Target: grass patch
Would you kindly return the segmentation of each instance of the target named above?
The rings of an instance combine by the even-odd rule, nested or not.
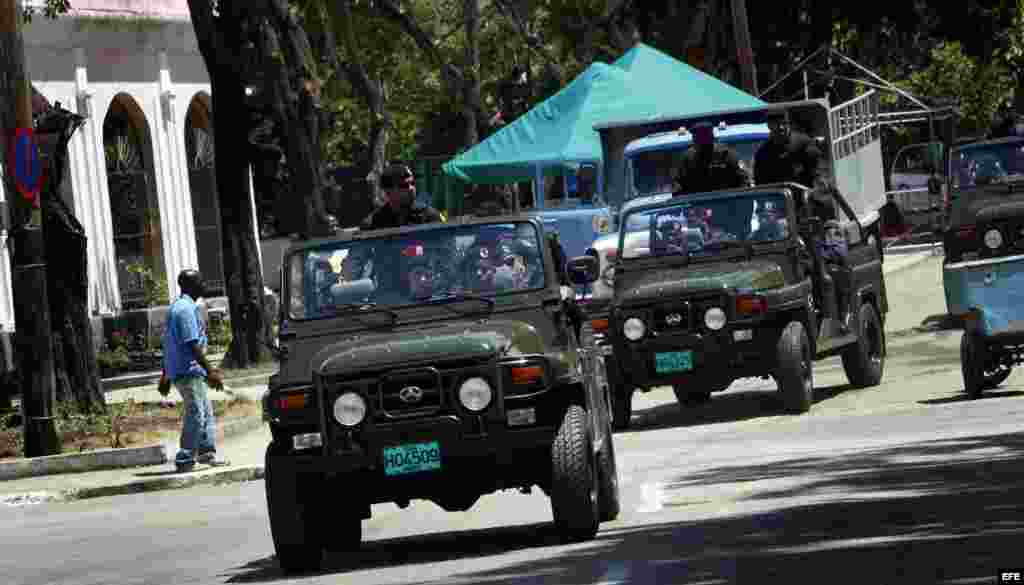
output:
[[[97,449],[142,446],[169,440],[176,442],[180,434],[184,406],[180,402],[170,407],[155,403],[140,403],[129,401],[109,405],[107,414],[83,415],[71,412],[65,405],[58,407],[57,420],[58,428],[64,453],[84,452]],[[23,432],[19,413],[0,414],[0,460],[24,457]],[[260,403],[237,396],[227,401],[213,401],[218,428],[227,422],[261,415]]]

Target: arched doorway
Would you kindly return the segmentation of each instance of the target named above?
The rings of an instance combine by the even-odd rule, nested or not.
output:
[[[151,133],[143,111],[132,97],[124,93],[114,96],[103,122],[103,135],[111,209],[115,255],[122,308],[128,310],[168,303],[167,282],[161,234],[159,205],[156,190]]]
[[[203,276],[211,295],[226,295],[223,271],[220,216],[215,177],[214,138],[209,96],[201,92],[191,100],[184,125],[186,154],[188,164],[190,189],[198,257],[198,268]]]

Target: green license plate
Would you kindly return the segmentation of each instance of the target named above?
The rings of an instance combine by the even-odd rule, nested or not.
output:
[[[394,476],[441,469],[441,460],[439,442],[434,442],[402,445],[383,448],[384,467],[386,476]]]
[[[689,371],[693,369],[693,352],[688,350],[679,352],[661,352],[655,354],[655,370],[657,374],[668,374]]]

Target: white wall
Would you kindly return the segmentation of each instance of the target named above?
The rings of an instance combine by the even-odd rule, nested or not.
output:
[[[143,112],[152,142],[151,162],[160,212],[162,241],[169,291],[173,297],[178,295],[176,277],[183,268],[196,267],[198,262],[185,151],[184,130],[189,103],[197,93],[210,93],[209,83],[189,20],[168,20],[160,26],[128,27],[118,30],[98,27],[80,19],[64,18],[54,21],[38,18],[25,27],[26,62],[36,88],[52,102],[60,101],[65,108],[86,115],[89,119],[72,140],[69,149],[74,210],[88,236],[89,306],[93,314],[113,314],[121,308],[116,270],[111,213],[101,126],[110,105],[117,94],[129,95]],[[0,260],[0,323],[4,323],[5,286],[9,286],[9,274]]]

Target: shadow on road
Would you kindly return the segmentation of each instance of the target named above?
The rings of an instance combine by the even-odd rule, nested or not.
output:
[[[884,583],[993,583],[997,569],[1021,567],[1024,536],[1024,434],[929,442],[846,457],[816,457],[759,466],[723,467],[681,477],[674,487],[798,477],[808,480],[798,487],[748,493],[743,499],[762,506],[760,511],[740,513],[739,506],[725,507],[711,520],[655,524],[602,531],[591,547],[569,550],[549,558],[510,565],[491,571],[464,573],[442,581],[446,583],[497,583],[581,585],[593,583],[594,567],[614,566],[627,567],[630,576],[614,583],[841,583],[845,584]]]
[[[637,409],[629,429],[624,432],[638,432],[672,428],[685,428],[704,425],[736,422],[760,418],[787,415],[778,392],[773,387],[762,390],[729,391],[712,395],[710,402],[701,405],[683,406],[675,401],[645,409]],[[815,388],[815,404],[821,403],[856,389],[848,384],[824,386]]]
[[[359,552],[339,553],[326,553],[322,569],[305,577],[322,576],[396,566],[411,566],[420,564],[498,555],[524,549],[560,545],[560,541],[552,523],[536,523],[495,529],[437,533],[365,542]],[[293,578],[281,571],[274,556],[254,561],[232,571],[226,583],[264,583]]]
[[[605,528],[592,543],[560,549],[541,558],[517,562],[495,558],[495,569],[464,572],[430,581],[416,580],[417,564],[500,556],[505,553],[559,544],[548,524],[438,534],[368,542],[360,553],[329,555],[320,576],[393,566],[409,566],[405,583],[592,585],[611,568],[622,575],[615,583],[850,583],[992,583],[997,569],[1019,567],[1024,536],[1024,433],[922,442],[840,456],[801,457],[769,463],[724,465],[683,474],[665,486],[668,498],[681,490],[776,480],[770,485],[749,483],[737,496],[703,512],[705,519]],[[270,556],[231,571],[227,583],[263,583],[285,579]]]
[[[962,389],[959,394],[941,398],[931,399],[918,401],[919,404],[928,405],[938,405],[979,400],[1016,397],[1024,395],[1024,391],[1011,390],[995,391],[985,391],[980,398],[974,399],[970,397]]]

